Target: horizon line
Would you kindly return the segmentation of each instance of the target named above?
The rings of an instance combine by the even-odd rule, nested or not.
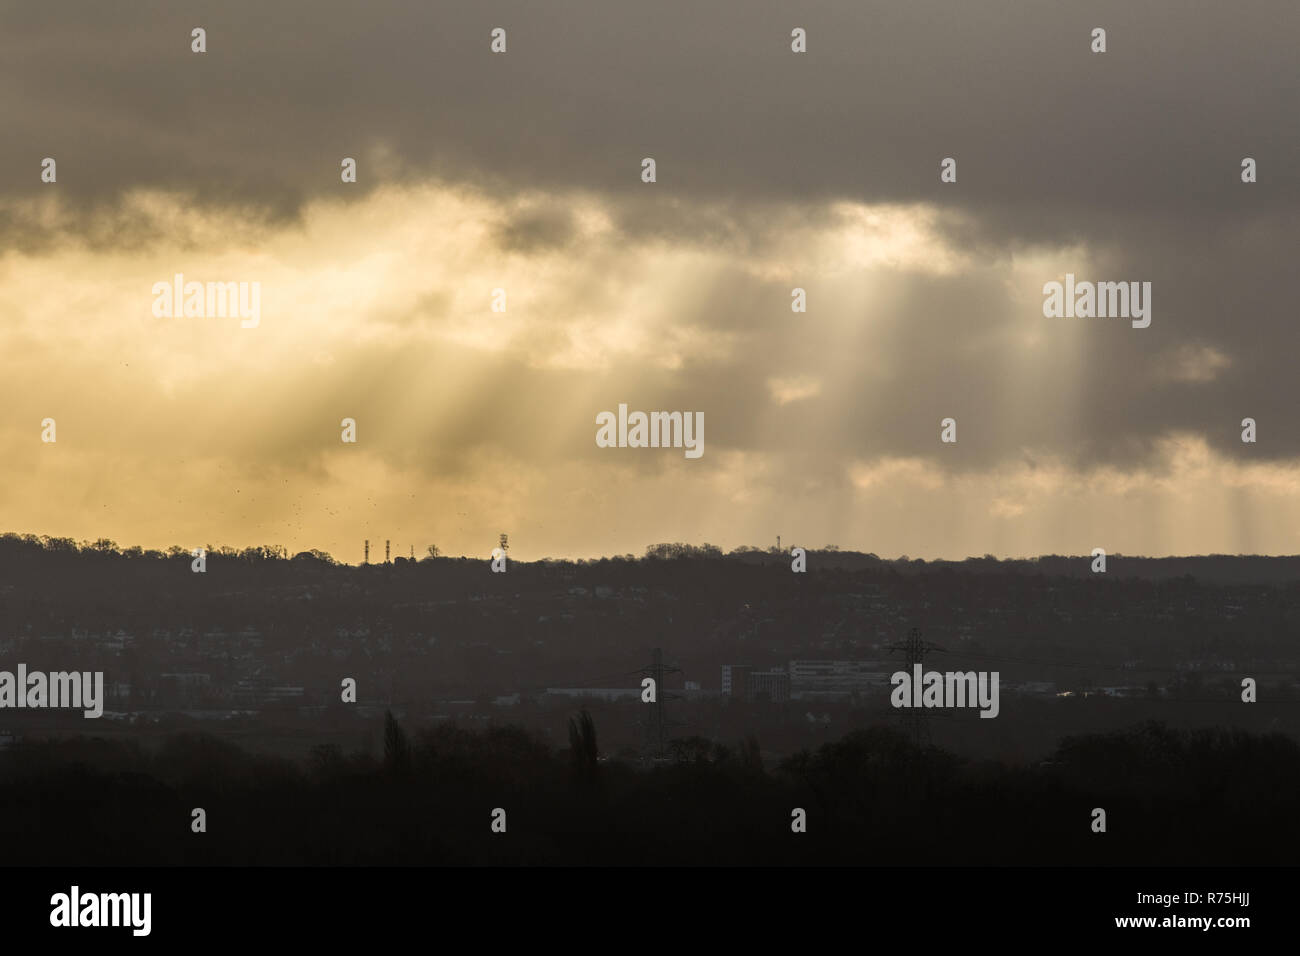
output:
[[[585,556],[545,556],[531,559],[510,557],[508,545],[506,555],[511,561],[524,564],[665,560],[684,558],[712,559],[760,555],[790,558],[793,551],[770,546],[738,545],[728,550],[708,542],[698,545],[680,541],[646,544],[641,554],[625,553]],[[73,550],[78,554],[109,553],[124,557],[192,557],[196,548],[173,544],[164,548],[148,548],[138,545],[122,545],[106,537],[93,540],[26,532],[0,531],[0,542],[14,541],[37,546],[46,551]],[[244,547],[200,545],[208,557],[239,557],[255,551],[262,560],[292,560],[305,556],[319,559],[323,555],[335,566],[357,568],[405,562],[421,563],[432,560],[491,560],[492,549],[485,556],[441,553],[411,556],[399,554],[387,561],[345,561],[320,548],[307,549],[291,554],[286,546],[275,544],[252,545]],[[993,561],[999,563],[1033,562],[1048,559],[1091,560],[1092,554],[1043,553],[1035,555],[1001,556],[988,553],[957,558],[937,557],[914,557],[904,554],[893,557],[831,545],[814,547],[792,544],[790,548],[802,548],[806,554],[834,555],[877,560],[883,563],[955,564]],[[1140,561],[1197,560],[1220,558],[1282,560],[1300,558],[1300,554],[1228,553],[1224,552],[1154,555],[1107,551],[1106,557]],[[681,548],[685,553],[674,555],[658,555],[650,553],[657,548]]]

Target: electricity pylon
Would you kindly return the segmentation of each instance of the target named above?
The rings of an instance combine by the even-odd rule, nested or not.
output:
[[[920,630],[914,627],[909,630],[906,640],[888,646],[891,653],[902,652],[905,657],[905,664],[910,681],[915,681],[915,665],[922,665],[927,654],[931,652],[946,652],[941,646],[922,640]],[[930,727],[923,707],[910,706],[905,708],[895,708],[895,713],[902,721],[904,732],[908,735],[914,746],[920,749],[930,744]]]
[[[653,648],[650,667],[642,669],[642,674],[654,680],[655,700],[649,704],[650,709],[646,725],[646,757],[648,761],[663,760],[667,755],[667,731],[668,723],[664,706],[665,700],[678,697],[667,693],[664,687],[664,678],[666,674],[681,673],[680,667],[666,666],[663,661],[663,653],[661,648]]]

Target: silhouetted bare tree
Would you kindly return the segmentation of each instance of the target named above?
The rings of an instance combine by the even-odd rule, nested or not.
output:
[[[384,758],[385,768],[391,773],[397,776],[404,776],[408,774],[411,766],[411,748],[406,734],[390,711],[386,711],[384,735]]]
[[[595,782],[598,766],[598,754],[596,734],[593,718],[584,707],[576,717],[571,717],[569,721],[569,734],[572,763],[575,779],[581,785],[590,785]]]

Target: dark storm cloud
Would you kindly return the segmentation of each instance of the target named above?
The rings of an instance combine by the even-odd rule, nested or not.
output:
[[[285,209],[304,196],[338,191],[338,160],[383,146],[391,162],[362,164],[359,189],[390,175],[465,178],[506,186],[579,187],[632,195],[643,155],[659,160],[661,190],[703,198],[852,198],[870,201],[935,199],[939,158],[958,157],[961,187],[942,192],[942,200],[1000,209],[1006,233],[1060,235],[1075,225],[1045,209],[1098,208],[1146,216],[1197,209],[1237,215],[1242,201],[1234,170],[1243,154],[1258,158],[1271,203],[1296,203],[1297,91],[1294,45],[1300,9],[1292,2],[1091,4],[1086,8],[1021,2],[953,3],[787,2],[598,4],[579,1],[425,3],[237,2],[19,5],[7,14],[2,43],[7,142],[2,170],[8,194],[33,194],[41,156],[59,158],[61,190],[99,198],[139,184],[192,189],[208,200],[255,197]],[[489,53],[489,32],[498,25],[509,30],[508,54]],[[810,53],[789,53],[791,27],[808,29]],[[1089,52],[1089,30],[1107,28],[1109,52]],[[190,53],[192,27],[208,30],[208,53]]]
[[[305,199],[429,179],[475,185],[502,199],[506,213],[492,233],[501,250],[527,255],[563,249],[586,256],[563,200],[513,204],[519,193],[589,191],[604,201],[631,256],[642,243],[676,242],[750,261],[777,254],[788,231],[833,223],[830,202],[934,202],[951,211],[935,227],[951,245],[971,250],[983,271],[955,278],[886,273],[835,277],[813,293],[823,303],[863,282],[890,289],[890,307],[866,306],[850,336],[814,311],[792,320],[788,284],[722,268],[695,302],[667,302],[664,321],[734,335],[731,354],[692,361],[651,394],[659,407],[707,410],[710,448],[807,448],[810,461],[839,462],[820,453],[934,455],[939,417],[958,416],[962,439],[941,461],[957,468],[1019,458],[1023,447],[1049,447],[1078,465],[1138,462],[1167,429],[1195,430],[1220,450],[1241,453],[1237,423],[1247,414],[1269,424],[1252,457],[1300,455],[1295,406],[1294,244],[1300,193],[1295,46],[1300,7],[1291,0],[1229,4],[1198,2],[1047,4],[1023,2],[692,2],[278,3],[240,2],[22,5],[8,11],[0,38],[0,86],[8,147],[0,155],[4,200],[41,198],[40,158],[59,159],[58,195],[74,205],[67,219],[50,222],[23,206],[4,211],[0,226],[6,246],[35,251],[65,235],[119,249],[143,240],[149,217],[90,213],[142,186],[184,191],[201,206],[246,208],[253,219],[292,220]],[[1152,281],[1154,322],[1144,331],[1113,320],[1089,320],[1077,350],[1015,353],[1014,334],[1035,321],[1052,337],[1065,328],[1033,314],[1048,274],[1024,278],[1020,306],[996,274],[1018,254],[1079,244],[1102,265],[1080,279]],[[529,381],[540,401],[532,410],[507,412],[515,396],[486,396],[465,407],[466,422],[535,414],[503,431],[544,434],[547,399],[560,404],[574,384],[552,374]],[[820,394],[773,410],[766,382],[781,370],[818,377]],[[1210,349],[1229,360],[1206,382],[1166,373],[1184,347]],[[360,160],[357,187],[339,184],[341,157]],[[1239,183],[1241,157],[1259,160],[1260,183]],[[958,184],[939,184],[939,160],[958,158]],[[808,29],[809,54],[789,52],[793,26]],[[508,29],[509,53],[489,53],[489,31]],[[209,53],[190,53],[192,27],[206,27]],[[1091,54],[1088,33],[1106,27],[1109,52]],[[639,181],[642,156],[658,160],[658,183]],[[618,382],[635,385],[638,367],[629,363]],[[1074,378],[1078,394],[1063,398],[1060,383]]]
[[[545,204],[539,208],[530,204],[521,209],[517,208],[506,210],[505,217],[497,226],[494,237],[503,251],[528,253],[565,247],[574,236],[575,228],[571,212],[560,203]]]

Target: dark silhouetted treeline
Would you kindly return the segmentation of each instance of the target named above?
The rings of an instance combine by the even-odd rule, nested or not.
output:
[[[881,727],[858,731],[765,771],[753,739],[731,748],[697,738],[674,741],[674,761],[648,769],[597,756],[597,729],[584,713],[570,723],[572,750],[555,751],[521,729],[506,727],[475,734],[451,725],[410,734],[390,716],[385,722],[382,759],[319,746],[305,765],[250,754],[206,734],[170,738],[157,750],[87,738],[20,744],[0,755],[0,842],[8,865],[297,864],[1120,864],[1293,864],[1300,846],[1300,747],[1287,737],[1212,730],[1179,733],[1151,723],[1118,733],[1064,739],[1050,761],[1025,767],[965,761]],[[191,810],[206,810],[207,833],[191,833]],[[807,833],[790,831],[795,807],[807,812]],[[1092,810],[1106,810],[1107,833],[1092,832]],[[506,833],[491,832],[492,812],[506,811]]]

